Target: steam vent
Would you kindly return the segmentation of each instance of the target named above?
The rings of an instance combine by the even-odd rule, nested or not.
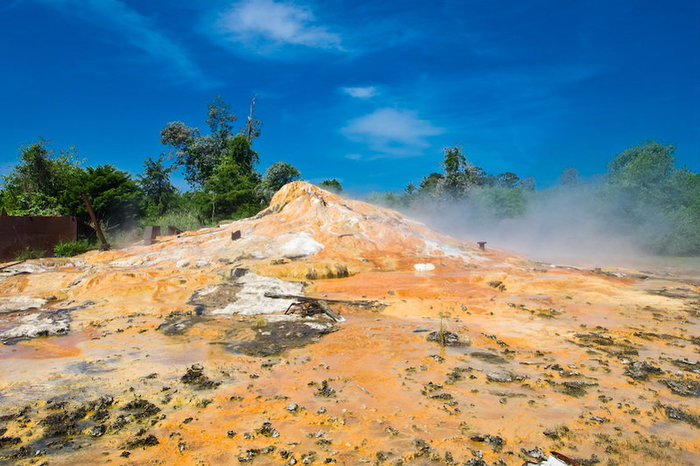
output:
[[[307,464],[550,464],[700,464],[700,291],[695,280],[675,276],[614,270],[586,270],[540,263],[499,249],[496,243],[481,251],[477,243],[455,240],[390,210],[342,198],[303,181],[285,185],[258,216],[213,228],[157,238],[152,245],[87,254],[69,259],[39,259],[0,268],[0,464]]]

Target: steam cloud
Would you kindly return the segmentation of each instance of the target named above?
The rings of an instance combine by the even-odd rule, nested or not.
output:
[[[506,249],[529,256],[535,259],[555,263],[588,266],[625,265],[630,266],[648,264],[655,253],[647,246],[651,240],[664,236],[670,228],[666,215],[659,206],[649,205],[641,221],[630,224],[629,218],[623,214],[629,207],[629,200],[622,195],[601,196],[601,183],[591,182],[570,186],[558,186],[531,194],[523,214],[512,218],[499,218],[477,193],[458,201],[420,201],[411,205],[406,214],[450,235],[473,241],[487,241],[489,246],[501,249]]]

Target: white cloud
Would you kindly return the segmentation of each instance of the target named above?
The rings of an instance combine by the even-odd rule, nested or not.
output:
[[[341,39],[340,35],[329,31],[322,25],[318,24],[312,10],[308,7],[292,2],[286,2],[271,0],[244,0],[236,3],[233,7],[219,15],[215,25],[218,33],[230,41],[240,43],[261,53],[268,52],[272,49],[286,45],[295,45],[313,48],[330,49],[340,49]]]
[[[379,94],[375,86],[366,86],[364,87],[345,87],[341,88],[341,91],[353,97],[361,99],[365,99],[373,97]]]
[[[435,126],[427,120],[419,119],[415,111],[399,110],[391,108],[382,108],[362,117],[349,121],[347,125],[341,129],[342,134],[352,140],[367,143],[371,149],[379,153],[379,156],[400,156],[422,155],[422,149],[430,146],[428,138],[445,133],[445,129]]]
[[[155,26],[150,19],[127,5],[120,0],[34,0],[48,6],[56,8],[67,14],[81,17],[94,25],[108,29],[120,34],[134,47],[139,49],[168,66],[177,80],[185,80],[194,81],[203,86],[216,85],[214,81],[206,77],[200,68],[190,57],[186,50],[172,40]]]

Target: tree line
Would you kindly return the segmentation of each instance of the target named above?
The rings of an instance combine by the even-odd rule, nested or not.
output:
[[[169,122],[160,130],[160,140],[166,149],[156,157],[146,158],[141,173],[133,176],[111,164],[88,166],[78,157],[74,147],[58,151],[53,150],[48,141],[40,140],[20,148],[19,160],[12,171],[3,178],[0,190],[0,206],[11,215],[73,215],[86,222],[90,219],[80,194],[87,194],[100,221],[109,232],[130,231],[145,225],[172,225],[182,229],[194,229],[224,220],[232,220],[252,216],[266,206],[275,192],[285,184],[301,177],[299,170],[285,161],[275,162],[262,173],[258,169],[260,158],[253,144],[260,135],[260,124],[251,113],[244,124],[236,131],[237,118],[220,96],[208,103],[205,131],[179,121]],[[409,183],[401,193],[369,194],[368,199],[403,211],[425,207],[438,214],[468,204],[472,221],[486,223],[521,217],[542,198],[584,188],[586,201],[598,219],[615,223],[641,239],[643,246],[656,253],[685,255],[700,254],[700,174],[675,166],[674,147],[649,141],[625,150],[611,159],[603,176],[594,182],[580,179],[575,168],[566,168],[557,186],[538,191],[533,177],[522,178],[510,171],[494,175],[471,163],[460,146],[444,148],[440,170],[426,175],[417,184]],[[190,188],[181,190],[172,184],[172,174],[179,169]],[[342,192],[342,187],[336,179],[322,181],[321,186],[331,191]],[[664,227],[650,225],[658,220]]]
[[[19,160],[12,171],[3,178],[0,193],[0,205],[11,215],[73,215],[86,222],[90,219],[80,194],[87,194],[101,223],[109,231],[124,231],[147,225],[172,225],[184,229],[193,229],[226,219],[233,220],[253,215],[266,206],[275,192],[283,185],[301,177],[299,170],[288,163],[280,161],[273,164],[262,174],[258,171],[259,157],[253,146],[256,138],[260,136],[260,123],[251,114],[244,125],[236,131],[237,117],[231,112],[230,107],[221,97],[217,97],[207,105],[207,132],[179,121],[169,122],[160,131],[160,141],[167,149],[158,156],[145,159],[141,173],[133,176],[111,164],[84,166],[86,161],[79,158],[74,147],[58,151],[53,150],[48,141],[41,139],[20,148]],[[179,169],[190,187],[180,191],[172,182],[172,173]],[[325,180],[326,186],[337,191],[343,191],[337,180]]]
[[[648,141],[626,149],[612,158],[607,165],[607,172],[595,180],[582,180],[577,170],[570,167],[563,170],[557,185],[543,190],[536,190],[533,177],[521,178],[511,171],[492,176],[468,161],[462,149],[457,146],[443,149],[442,171],[424,176],[418,184],[409,183],[401,193],[375,193],[370,196],[372,200],[400,210],[430,212],[431,217],[442,215],[468,215],[471,222],[504,226],[508,220],[522,218],[529,210],[544,205],[543,199],[557,197],[568,200],[571,210],[580,210],[587,220],[610,225],[610,229],[635,239],[646,251],[657,254],[686,255],[700,255],[700,174],[675,166],[674,146]]]

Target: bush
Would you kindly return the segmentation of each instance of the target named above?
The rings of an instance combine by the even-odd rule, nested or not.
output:
[[[78,241],[72,241],[62,242],[58,244],[54,247],[54,253],[56,257],[71,257],[77,255],[82,254],[93,248],[87,240],[80,240]]]
[[[26,248],[16,254],[15,259],[19,261],[32,259],[36,259],[44,256],[44,251],[36,250],[37,249]]]
[[[160,226],[163,235],[166,231],[168,226],[173,226],[185,231],[190,231],[197,230],[206,226],[198,217],[196,212],[188,210],[170,211],[158,217],[148,219],[142,223],[145,225],[149,225]]]

